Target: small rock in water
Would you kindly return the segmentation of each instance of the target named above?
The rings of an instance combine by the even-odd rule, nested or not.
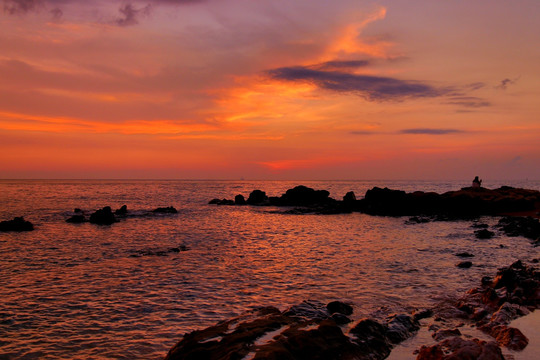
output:
[[[0,222],[0,231],[5,232],[15,231],[14,232],[30,231],[34,230],[33,224],[31,222],[27,221],[22,217],[15,217],[13,220],[9,220]]]
[[[126,215],[127,213],[127,205],[123,205],[120,209],[115,210],[115,215]]]
[[[66,222],[71,223],[83,223],[87,221],[84,215],[74,215],[67,219],[66,218]]]
[[[353,307],[345,303],[338,301],[333,301],[329,303],[325,306],[330,314],[338,313],[346,315],[351,315],[353,312]]]
[[[460,262],[456,264],[457,267],[462,268],[469,268],[473,265],[472,262],[468,261],[462,261],[464,262]]]
[[[495,233],[486,229],[483,229],[475,231],[475,236],[479,239],[490,239],[494,237]]]
[[[455,256],[467,258],[469,257],[473,257],[476,255],[466,252],[462,252],[460,253],[456,253]]]
[[[170,206],[168,207],[159,207],[153,210],[154,213],[170,213],[168,214],[178,213],[178,212],[174,207]]]

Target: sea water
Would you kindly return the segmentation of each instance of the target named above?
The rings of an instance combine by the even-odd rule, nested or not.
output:
[[[445,299],[455,297],[478,285],[481,277],[494,275],[497,269],[519,259],[529,261],[538,256],[528,239],[510,238],[500,234],[489,240],[476,240],[471,221],[435,222],[407,225],[407,217],[376,217],[358,213],[334,215],[285,215],[270,207],[208,205],[212,198],[232,198],[239,193],[247,197],[253,189],[261,189],[271,196],[278,196],[298,184],[329,191],[338,200],[348,191],[354,191],[360,199],[367,190],[376,186],[413,191],[417,190],[443,192],[469,186],[469,181],[194,181],[0,180],[0,221],[22,215],[36,226],[34,232],[0,233],[0,359],[160,359],[187,332],[206,327],[255,307],[271,305],[283,309],[308,299],[324,302],[342,300],[354,304],[354,319],[366,316],[381,317],[430,307]],[[105,205],[117,209],[125,203],[132,216],[110,226],[65,223],[75,207],[89,213]],[[540,190],[540,181],[494,182],[484,185],[491,188],[506,185]],[[455,265],[460,259],[454,254],[467,251],[475,255],[472,269],[458,269]],[[149,215],[150,209],[173,205],[179,213]],[[478,220],[493,226],[498,217],[483,217]],[[186,249],[179,252],[167,252],[173,248]]]

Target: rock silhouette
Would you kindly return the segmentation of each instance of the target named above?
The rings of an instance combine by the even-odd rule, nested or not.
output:
[[[463,219],[475,218],[482,215],[494,215],[540,211],[540,191],[515,188],[504,186],[497,189],[477,188],[469,187],[440,194],[433,192],[416,191],[408,194],[404,191],[375,187],[367,191],[363,199],[357,199],[354,192],[348,192],[341,201],[330,198],[328,190],[317,190],[300,185],[286,191],[279,197],[268,197],[263,190],[255,190],[251,192],[246,202],[250,205],[294,206],[299,208],[292,211],[287,209],[287,213],[298,214],[313,213],[328,214],[347,213],[353,211],[372,215],[391,216],[412,216],[407,223],[420,223],[430,221],[434,219],[440,220]],[[209,204],[242,204],[240,201],[213,199]],[[484,224],[477,224],[478,228],[486,231],[477,230],[481,237],[488,234]]]
[[[34,226],[31,222],[27,221],[22,217],[15,217],[14,219],[0,222],[0,231],[5,232],[19,232],[30,231],[34,230]]]
[[[117,221],[115,215],[113,214],[110,206],[106,206],[94,212],[90,217],[89,222],[94,224],[103,225],[110,225],[116,222]]]

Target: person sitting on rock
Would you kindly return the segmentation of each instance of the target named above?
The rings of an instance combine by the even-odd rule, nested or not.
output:
[[[472,187],[475,188],[480,188],[481,186],[482,180],[477,176],[476,176],[473,181],[472,183]]]

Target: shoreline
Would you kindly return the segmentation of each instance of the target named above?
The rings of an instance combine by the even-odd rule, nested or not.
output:
[[[446,354],[475,358],[481,354],[489,359],[502,360],[510,350],[521,357],[520,351],[527,348],[529,340],[515,324],[524,324],[527,329],[534,329],[538,323],[538,304],[537,294],[540,289],[540,272],[536,266],[524,264],[518,260],[508,267],[500,268],[493,279],[487,277],[481,278],[481,285],[468,291],[460,298],[446,301],[432,308],[407,314],[393,315],[382,321],[366,318],[353,322],[349,317],[353,312],[352,306],[336,301],[328,304],[325,308],[319,304],[305,301],[282,312],[275,308],[262,308],[216,324],[205,329],[188,333],[169,351],[164,360],[195,359],[200,356],[217,359],[298,358],[310,353],[312,359],[341,359],[352,358],[405,360],[413,358],[417,353],[417,360],[435,360]],[[532,313],[536,315],[520,322],[514,320],[526,317]],[[539,344],[538,337],[533,337],[534,342]]]

